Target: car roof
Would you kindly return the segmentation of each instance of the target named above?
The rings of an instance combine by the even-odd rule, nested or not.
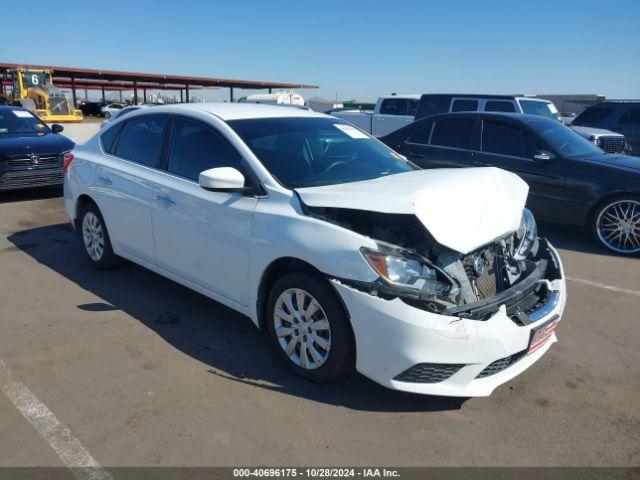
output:
[[[173,113],[202,111],[210,113],[217,116],[223,120],[235,120],[244,119],[267,118],[308,117],[323,117],[328,118],[328,116],[311,110],[293,106],[257,104],[249,103],[233,103],[211,102],[208,103],[174,104],[154,107],[153,112],[158,113],[163,111]]]
[[[27,110],[27,109],[21,106],[17,106],[11,105],[0,104],[0,109],[5,110],[10,110],[8,109],[15,110]]]
[[[446,113],[441,113],[422,118],[418,121],[423,121],[428,119],[433,120],[444,118],[461,118],[468,117],[488,119],[506,119],[526,123],[545,121],[551,122],[555,124],[558,123],[556,120],[542,116],[536,115],[516,113],[514,112],[450,112]]]
[[[491,99],[511,99],[520,98],[535,99],[521,94],[515,94],[511,95],[497,94],[494,95],[490,94],[472,94],[464,93],[466,94],[446,93],[440,93],[436,94],[423,94],[421,98],[438,97],[447,97],[468,98]]]

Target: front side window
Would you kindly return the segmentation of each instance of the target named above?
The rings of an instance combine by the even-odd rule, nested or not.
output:
[[[598,147],[593,143],[569,128],[557,122],[542,118],[527,123],[534,130],[557,152],[566,157],[577,157],[585,155],[593,156],[596,155],[605,155],[605,152]]]
[[[431,134],[431,145],[438,146],[465,149],[469,148],[471,140],[471,135],[476,122],[474,118],[457,118],[453,119],[445,119],[436,121]]]
[[[483,126],[482,139],[482,151],[497,154],[526,158],[532,158],[535,149],[525,132],[519,128],[509,125],[495,122],[485,121]]]
[[[502,101],[490,100],[485,103],[484,111],[501,112],[505,112],[512,113],[516,111],[515,107],[513,102],[507,101]]]
[[[226,122],[242,139],[264,166],[281,184],[289,189],[339,184],[372,179],[404,172],[412,171],[413,167],[398,154],[381,143],[346,122],[333,118],[265,118],[234,120]]]
[[[640,109],[636,108],[630,110],[620,118],[619,123],[623,124],[627,124],[640,125]]]
[[[50,131],[43,122],[29,111],[20,109],[6,109],[4,108],[0,110],[0,135],[10,135],[31,134],[42,135]]]
[[[166,131],[169,122],[167,117],[154,115],[140,117],[127,121],[120,133],[116,148],[115,154],[120,157],[145,165],[153,167],[157,167],[159,163]]]
[[[407,100],[405,99],[386,99],[382,101],[380,112],[381,114],[392,115],[408,115]]]
[[[453,112],[474,111],[478,111],[478,100],[468,99],[456,99],[453,103],[451,110]]]
[[[407,143],[411,143],[425,145],[429,144],[430,137],[432,129],[433,123],[428,123],[428,124],[420,128],[416,131],[407,139]]]
[[[210,127],[200,123],[181,119],[176,119],[174,126],[167,170],[172,173],[198,182],[199,173],[212,168],[223,167],[232,167],[240,170],[240,160],[237,153],[222,136]]]

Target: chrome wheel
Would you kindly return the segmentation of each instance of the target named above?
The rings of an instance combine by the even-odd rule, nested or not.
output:
[[[322,307],[316,299],[304,289],[291,288],[282,292],[276,301],[273,314],[273,321],[278,342],[285,353],[293,363],[305,369],[315,369],[324,364],[328,357],[331,347],[331,333],[329,321]]]
[[[640,201],[636,200],[617,200],[601,209],[596,220],[596,232],[601,242],[607,247],[615,252],[628,254],[640,252]]]
[[[85,214],[82,223],[82,234],[84,245],[88,255],[92,260],[97,262],[100,261],[104,253],[104,234],[102,226],[99,219],[95,213],[90,211]]]

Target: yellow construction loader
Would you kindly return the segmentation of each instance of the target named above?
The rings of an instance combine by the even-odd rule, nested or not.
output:
[[[64,92],[53,84],[51,72],[44,70],[33,70],[15,69],[9,71],[12,83],[12,93],[9,101],[14,105],[25,107],[45,122],[60,123],[81,122],[83,118],[81,111],[73,107]]]

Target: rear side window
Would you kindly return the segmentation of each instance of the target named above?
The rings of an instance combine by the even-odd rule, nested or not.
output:
[[[504,124],[492,122],[484,122],[482,137],[482,151],[487,152],[525,158],[531,158],[533,154],[534,148],[533,144],[525,132],[516,127]]]
[[[116,155],[123,158],[145,165],[153,167],[158,167],[168,124],[168,117],[153,115],[155,116],[144,116],[130,120],[125,124],[120,133],[116,148]]]
[[[417,113],[420,102],[419,100],[409,100],[408,103],[408,110],[407,114],[411,116],[415,116]]]
[[[468,99],[459,99],[454,101],[451,110],[452,112],[473,111],[478,111],[478,100]]]
[[[231,167],[241,170],[239,156],[235,150],[219,133],[215,132],[212,128],[200,123],[182,119],[175,120],[167,170],[175,174],[198,182],[200,172],[213,168],[222,167]]]
[[[408,101],[405,99],[386,99],[382,101],[380,112],[381,114],[392,115],[408,115]]]
[[[587,108],[574,119],[572,123],[574,125],[587,125],[601,122],[603,120],[614,111],[609,108]]]
[[[121,125],[117,125],[107,129],[101,136],[101,140],[103,149],[109,153],[113,153],[114,141],[117,135],[117,134],[121,127]]]
[[[451,100],[451,96],[435,95],[423,95],[420,101],[417,116],[418,118],[422,118],[439,113],[445,113],[449,111]]]
[[[475,123],[475,118],[460,118],[458,119],[445,119],[436,121],[431,134],[431,145],[464,149],[470,148],[471,136]]]
[[[432,129],[433,123],[429,122],[429,123],[420,128],[416,131],[408,138],[406,142],[411,143],[424,145],[428,145]]]
[[[617,123],[626,124],[640,125],[640,108],[636,108],[630,110],[621,117]]]
[[[502,101],[490,100],[485,103],[484,111],[501,112],[516,112],[515,106],[513,102],[507,101]]]

